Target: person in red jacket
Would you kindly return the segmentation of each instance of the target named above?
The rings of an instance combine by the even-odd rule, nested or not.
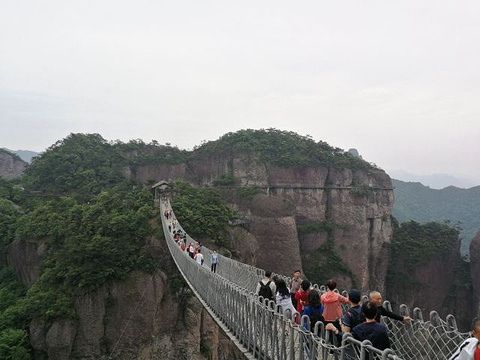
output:
[[[300,289],[296,292],[295,296],[296,304],[296,310],[301,314],[303,313],[304,307],[308,305],[308,294],[310,286],[310,282],[308,280],[304,280],[301,282]]]
[[[345,297],[334,291],[337,285],[334,280],[331,279],[327,281],[327,292],[321,296],[321,301],[324,306],[323,316],[326,324],[331,323],[339,330],[341,330],[339,320],[342,316],[342,312],[341,303],[349,303],[349,299]]]

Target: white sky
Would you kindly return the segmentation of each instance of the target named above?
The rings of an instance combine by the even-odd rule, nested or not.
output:
[[[204,140],[213,140],[227,132],[245,128],[277,128],[307,134],[341,148],[356,147],[365,159],[385,168],[400,168],[417,174],[446,173],[480,180],[480,5],[477,1],[426,0],[422,1],[246,1],[190,1],[48,0],[42,1],[0,0],[0,147],[40,151],[72,132],[98,132],[108,140],[153,139],[188,149]]]

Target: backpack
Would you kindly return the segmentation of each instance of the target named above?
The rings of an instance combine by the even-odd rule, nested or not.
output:
[[[273,300],[273,293],[270,287],[270,283],[273,281],[268,281],[267,284],[265,284],[261,281],[259,282],[260,286],[260,289],[258,295],[261,296],[266,299]]]
[[[351,308],[346,313],[346,314],[350,319],[350,324],[351,324],[350,328],[350,332],[352,331],[354,327],[364,322],[365,318],[361,316],[363,315],[361,309],[362,308],[357,308],[357,311]]]

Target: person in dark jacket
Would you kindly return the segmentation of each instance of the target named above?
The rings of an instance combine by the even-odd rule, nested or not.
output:
[[[351,289],[349,293],[349,299],[351,306],[349,310],[343,314],[342,318],[341,327],[341,331],[335,327],[332,323],[327,324],[325,328],[326,330],[331,331],[337,336],[337,343],[340,344],[342,340],[343,333],[348,332],[352,332],[352,329],[357,325],[364,322],[365,318],[362,314],[362,310],[360,305],[361,297],[361,293],[355,289]]]
[[[369,340],[375,348],[382,350],[390,347],[390,343],[385,325],[378,323],[375,319],[378,309],[375,303],[371,301],[366,301],[362,306],[362,312],[366,318],[365,322],[354,327],[352,331],[353,336],[355,339],[360,341]]]
[[[411,318],[408,316],[402,316],[389,311],[383,307],[383,301],[381,293],[377,291],[372,291],[369,295],[369,299],[377,306],[378,310],[377,315],[376,313],[375,320],[380,323],[381,316],[385,316],[391,318],[395,320],[402,321],[405,323],[411,322]]]

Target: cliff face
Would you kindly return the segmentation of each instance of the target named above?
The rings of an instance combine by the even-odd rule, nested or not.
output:
[[[480,316],[480,279],[477,274],[480,274],[480,231],[478,231],[476,235],[473,239],[470,245],[470,271],[473,289],[473,297],[474,307],[473,316]]]
[[[25,288],[29,288],[39,279],[40,271],[40,264],[46,249],[46,245],[38,245],[21,239],[17,239],[11,243],[8,249],[8,254],[7,258],[9,263],[14,267],[19,281]]]
[[[235,180],[234,188],[258,186],[261,193],[246,200],[233,197],[226,198],[242,218],[249,222],[249,232],[257,239],[259,250],[255,265],[290,275],[295,269],[305,267],[304,261],[313,262],[318,260],[307,256],[321,250],[326,238],[334,239],[333,252],[343,259],[350,276],[346,276],[340,272],[331,274],[340,280],[339,286],[349,287],[353,283],[363,289],[384,289],[388,257],[385,244],[389,243],[392,231],[390,216],[393,203],[393,192],[390,178],[382,170],[338,170],[331,167],[316,166],[282,167],[262,162],[255,154],[244,152],[206,156],[178,165],[152,165],[140,166],[132,171],[141,181],[182,179],[196,186],[213,186],[215,181],[230,173]],[[328,234],[320,231],[302,236],[299,241],[297,226],[327,221],[335,226]]]
[[[439,257],[438,254],[428,253],[423,253],[423,262],[412,267],[408,265],[409,251],[403,251],[391,270],[387,288],[387,299],[391,301],[394,308],[402,303],[408,305],[411,311],[416,307],[422,308],[424,318],[428,318],[429,311],[436,310],[443,319],[449,314],[455,314],[457,324],[462,331],[468,331],[471,322],[473,301],[469,266],[476,266],[475,254],[472,265],[463,260],[460,253],[460,240],[457,236],[452,248],[443,256]],[[437,247],[442,247],[441,240],[436,237]],[[411,252],[416,250],[406,245]],[[472,277],[474,285],[476,280]]]
[[[5,178],[10,179],[18,177],[22,175],[26,167],[27,163],[15,156],[6,151],[0,149],[0,176]]]
[[[159,270],[152,275],[139,272],[132,273],[126,281],[119,281],[103,286],[98,290],[74,296],[74,305],[78,318],[74,319],[63,319],[50,322],[35,318],[29,325],[30,340],[36,357],[48,356],[49,360],[78,359],[107,359],[111,356],[117,359],[136,359],[140,360],[163,359],[243,359],[242,355],[226,336],[198,301],[187,288],[173,289],[169,280],[165,273]],[[40,246],[26,241],[16,241],[10,248],[8,259],[15,269],[19,280],[28,287],[38,280],[38,266],[44,246]],[[173,263],[167,261],[166,267],[172,270]],[[151,249],[159,249],[157,244]]]
[[[161,272],[152,275],[135,272],[126,282],[119,282],[75,298],[75,309],[78,315],[78,320],[61,320],[48,324],[43,321],[35,320],[30,324],[31,342],[37,356],[47,353],[49,360],[74,359],[106,359],[112,357],[120,359],[205,359],[207,348],[213,359],[226,359],[225,354],[233,354],[233,358],[241,358],[236,350],[195,297],[191,296],[181,300],[167,287],[167,277]]]

